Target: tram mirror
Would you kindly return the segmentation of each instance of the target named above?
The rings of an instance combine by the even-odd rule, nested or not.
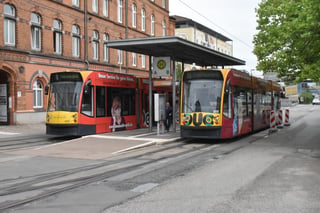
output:
[[[45,87],[45,95],[48,95],[49,91],[49,87],[48,83]]]
[[[166,94],[160,94],[156,93],[155,95],[154,93],[154,117],[156,122],[165,120],[165,116],[166,100]]]
[[[91,80],[90,78],[85,84],[84,89],[84,93],[87,94],[88,94],[90,90]]]

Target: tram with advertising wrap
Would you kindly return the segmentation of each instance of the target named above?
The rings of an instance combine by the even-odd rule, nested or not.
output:
[[[46,88],[46,94],[48,94],[48,103],[46,119],[46,133],[50,135],[59,135],[78,136],[134,129],[141,127],[149,127],[149,110],[148,91],[149,83],[144,79],[139,79],[132,75],[108,72],[90,71],[69,71],[67,72],[57,72],[51,74],[49,84]],[[165,93],[169,98],[172,93],[172,86],[159,86],[153,88],[153,93]]]
[[[220,70],[199,70],[185,71],[182,77],[180,99],[180,131],[182,138],[224,139],[231,138],[263,129],[270,127],[270,116],[271,110],[276,110],[280,108],[280,102],[281,86],[276,83],[251,76],[247,73],[232,69],[224,69]]]

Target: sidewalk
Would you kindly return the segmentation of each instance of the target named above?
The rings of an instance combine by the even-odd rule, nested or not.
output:
[[[47,145],[13,152],[11,154],[19,154],[31,156],[58,157],[56,158],[69,158],[93,160],[101,160],[116,156],[117,155],[141,148],[181,140],[180,135],[180,129],[178,125],[176,132],[172,131],[166,132],[162,134],[157,134],[157,129],[155,126],[150,133],[149,128],[145,128],[100,134],[90,135],[57,143],[53,142]],[[0,138],[1,136],[1,132],[6,131],[10,131],[10,133],[27,134],[38,133],[45,135],[45,125],[34,125],[28,126],[20,125],[22,126],[0,127]]]

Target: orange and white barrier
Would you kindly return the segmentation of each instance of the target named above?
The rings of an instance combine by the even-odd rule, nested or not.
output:
[[[285,109],[285,120],[284,125],[286,126],[290,126],[289,117],[289,109]]]
[[[273,109],[270,113],[270,127],[269,132],[273,132],[277,131],[276,124],[276,114],[274,110]]]
[[[278,112],[277,124],[278,128],[283,128],[283,110],[281,109],[279,109]]]

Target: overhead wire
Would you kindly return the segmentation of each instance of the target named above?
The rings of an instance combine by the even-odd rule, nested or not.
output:
[[[204,15],[195,9],[193,8],[182,0],[179,0],[180,2],[194,12],[198,15],[200,16],[218,28],[222,31],[226,33],[231,37],[232,37],[236,40],[238,41],[251,50],[253,49],[252,45],[247,44],[247,43],[233,34],[229,32],[222,27],[217,24],[214,22],[209,18]]]

